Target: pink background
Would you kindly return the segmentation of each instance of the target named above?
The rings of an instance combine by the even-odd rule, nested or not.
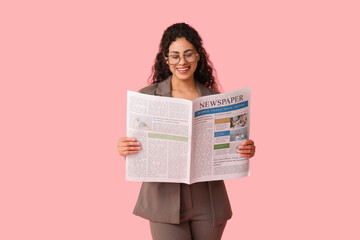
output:
[[[118,154],[116,147],[117,139],[125,135],[126,90],[136,90],[145,86],[163,31],[171,24],[184,21],[195,27],[204,39],[204,44],[216,68],[224,92],[247,86],[252,87],[251,137],[256,142],[257,154],[251,161],[251,177],[226,181],[234,215],[228,223],[223,239],[360,239],[359,174],[359,134],[360,26],[359,1],[221,1],[221,5],[205,1],[125,1],[14,1],[0,2],[0,96],[1,112],[0,221],[0,239],[34,239],[39,240],[76,239],[151,239],[147,220],[131,215],[141,183],[125,182],[124,161]]]

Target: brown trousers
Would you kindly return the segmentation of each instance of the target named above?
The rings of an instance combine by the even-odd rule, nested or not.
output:
[[[226,222],[215,226],[213,226],[213,219],[208,184],[207,182],[201,182],[189,185],[181,183],[180,202],[180,224],[173,224],[150,221],[151,234],[154,240],[220,240],[226,224]]]

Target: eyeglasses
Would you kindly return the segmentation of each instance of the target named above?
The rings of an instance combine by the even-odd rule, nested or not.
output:
[[[196,59],[199,54],[197,53],[187,53],[183,54],[183,56],[184,60],[188,63],[192,63],[196,61]],[[171,65],[175,65],[179,63],[181,58],[180,55],[175,54],[173,55],[169,55],[167,58],[168,63]]]

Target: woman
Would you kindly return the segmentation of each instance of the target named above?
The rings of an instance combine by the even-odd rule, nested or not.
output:
[[[149,220],[153,240],[220,240],[227,221],[233,216],[223,180],[191,184],[143,182],[140,193],[133,213]],[[202,45],[202,40],[196,30],[184,23],[178,23],[167,28],[162,37],[159,50],[152,71],[152,84],[140,90],[139,92],[154,95],[182,98],[192,100],[202,96],[218,93],[218,88],[213,73],[213,68],[206,52]],[[119,154],[125,157],[130,154],[134,154],[141,150],[140,143],[133,138],[123,137],[118,142]],[[238,152],[242,157],[252,158],[256,152],[253,140],[246,140],[239,148]]]

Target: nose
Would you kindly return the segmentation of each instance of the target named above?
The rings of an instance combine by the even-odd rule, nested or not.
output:
[[[185,56],[181,56],[180,59],[179,63],[177,64],[182,65],[186,63],[185,58]]]

